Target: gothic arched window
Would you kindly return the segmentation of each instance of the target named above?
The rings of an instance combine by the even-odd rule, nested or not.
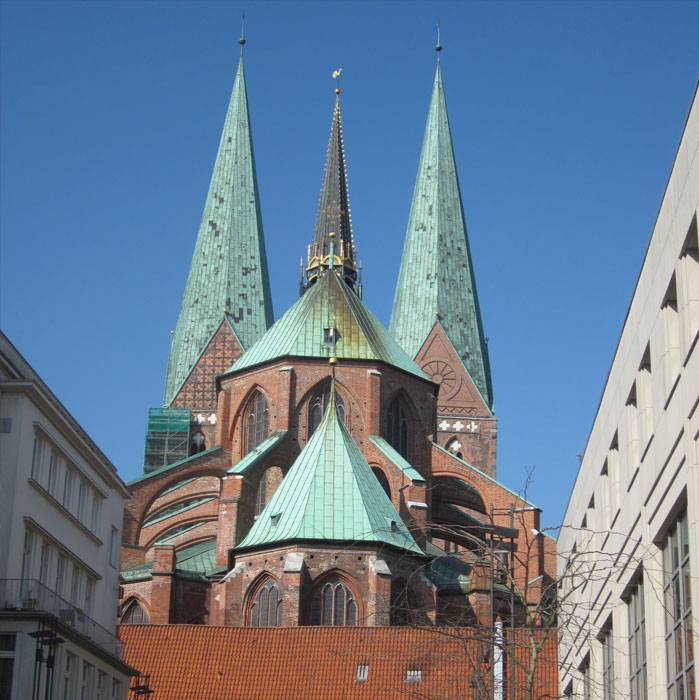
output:
[[[278,586],[272,579],[268,579],[259,588],[255,594],[250,610],[250,625],[253,627],[273,627],[282,625],[282,597]]]
[[[331,578],[316,590],[311,602],[310,624],[325,626],[355,626],[357,618],[357,607],[356,602],[349,588],[338,578]]]
[[[321,421],[330,399],[330,387],[326,386],[315,394],[312,398],[309,405],[308,436],[310,438],[317,428]],[[345,404],[340,394],[336,391],[336,403],[338,415],[344,423],[345,421]]]
[[[263,394],[259,391],[254,394],[250,400],[245,417],[245,452],[248,453],[256,447],[269,436],[269,411],[267,401]]]
[[[149,624],[148,616],[137,600],[133,599],[128,605],[121,618],[121,624]]]
[[[398,397],[395,397],[389,405],[387,419],[387,440],[404,458],[408,459],[408,423],[406,413],[402,403]]]

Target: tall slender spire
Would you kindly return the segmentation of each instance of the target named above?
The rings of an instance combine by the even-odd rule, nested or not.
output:
[[[315,283],[322,272],[330,266],[330,233],[336,233],[335,246],[334,265],[348,284],[354,286],[357,276],[354,254],[344,152],[339,96],[340,90],[338,81],[335,104],[318,211],[313,242],[309,250],[306,272],[307,286]],[[339,71],[335,71],[334,76],[339,78]]]
[[[166,383],[165,404],[170,404],[205,348],[224,321],[230,325],[243,350],[247,349],[263,334],[273,321],[272,305],[248,108],[243,62],[241,55],[201,222],[175,333],[172,340]],[[244,41],[241,36],[241,52]]]
[[[487,347],[484,336],[473,268],[466,227],[440,68],[438,62],[435,78],[398,281],[389,330],[410,356],[415,357],[435,324],[439,322],[483,398],[492,410],[492,386]]]

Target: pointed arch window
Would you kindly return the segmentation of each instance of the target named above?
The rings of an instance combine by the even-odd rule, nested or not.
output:
[[[257,391],[251,398],[249,403],[244,422],[245,430],[245,452],[248,453],[256,447],[268,437],[269,433],[269,410],[267,401],[265,397],[261,392]]]
[[[148,624],[149,622],[148,616],[137,600],[133,600],[127,607],[121,618],[121,624]]]
[[[253,627],[273,627],[282,625],[282,599],[280,589],[272,579],[268,579],[260,586],[255,595],[250,610],[250,625]]]
[[[309,404],[308,437],[310,438],[317,428],[321,421],[330,400],[330,385],[314,394]],[[345,417],[345,404],[340,394],[336,390],[336,403],[338,415],[343,422],[346,422]]]
[[[347,586],[338,578],[332,578],[325,582],[321,587],[316,590],[311,602],[310,624],[324,626],[355,626],[357,618],[357,606],[353,595]]]
[[[406,412],[400,398],[395,397],[389,405],[387,419],[387,440],[391,446],[399,452],[404,458],[408,459],[408,422]]]

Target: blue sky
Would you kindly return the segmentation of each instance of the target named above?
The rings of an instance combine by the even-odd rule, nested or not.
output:
[[[342,110],[355,240],[364,268],[364,301],[388,325],[435,68],[436,21],[441,19],[443,77],[485,330],[490,349],[499,432],[498,479],[518,491],[534,469],[527,497],[544,509],[543,523],[553,526],[561,520],[633,290],[697,80],[699,3],[415,2],[40,2],[3,0],[0,15],[0,326],[129,481],[141,473],[146,412],[162,402],[170,333],[175,324],[237,62],[241,11],[246,10],[246,78],[276,318],[298,295],[298,261],[312,237],[334,97],[331,71],[342,66]]]

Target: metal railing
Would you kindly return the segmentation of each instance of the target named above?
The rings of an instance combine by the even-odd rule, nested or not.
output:
[[[65,600],[35,579],[0,579],[0,611],[7,610],[32,611],[52,614],[64,624],[71,627],[94,643],[110,653],[123,659],[123,643],[112,633],[100,625],[79,608]]]

